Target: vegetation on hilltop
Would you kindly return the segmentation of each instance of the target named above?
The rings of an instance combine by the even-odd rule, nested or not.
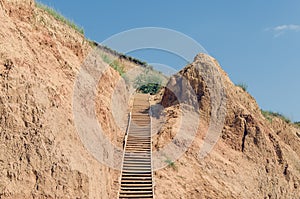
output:
[[[135,58],[128,55],[123,54],[112,49],[104,45],[102,45],[98,43],[93,41],[93,46],[96,46],[97,47],[106,53],[110,54],[111,55],[115,56],[121,59],[127,60],[136,64],[143,67],[147,67],[149,65],[145,62]]]
[[[62,22],[62,23],[66,24],[70,27],[82,34],[84,35],[84,29],[73,22],[72,20],[68,19],[65,17],[60,13],[53,8],[43,4],[40,2],[35,2],[37,8],[39,8],[45,11],[52,16],[57,20]]]
[[[244,83],[239,83],[237,84],[236,85],[236,86],[242,88],[246,93],[248,86]]]
[[[106,54],[102,54],[101,56],[103,61],[108,64],[120,74],[120,76],[123,76],[125,73],[125,68],[117,59],[113,60]]]
[[[298,128],[300,128],[300,121],[296,122],[294,122],[294,125]]]
[[[282,114],[277,112],[269,111],[261,110],[262,114],[265,118],[271,122],[272,122],[272,121],[274,117],[279,118],[287,123],[291,123],[291,120],[289,118]]]

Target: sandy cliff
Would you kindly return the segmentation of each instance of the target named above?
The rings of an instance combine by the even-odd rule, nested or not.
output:
[[[203,54],[198,54],[193,63],[187,66],[179,72],[180,76],[185,78],[193,88],[198,99],[199,107],[200,122],[197,135],[191,148],[178,160],[174,164],[162,170],[155,172],[155,192],[158,198],[281,198],[299,198],[300,170],[300,153],[299,149],[300,139],[297,134],[300,130],[278,118],[273,118],[271,122],[264,117],[254,98],[249,94],[233,84],[214,58]],[[210,90],[197,69],[200,65],[216,66],[223,79],[227,98],[225,123],[221,135],[212,152],[203,159],[198,159],[198,152],[203,143],[209,125],[211,109]],[[154,98],[166,109],[160,114],[165,115],[164,123],[155,137],[153,145],[155,150],[160,150],[170,141],[176,129],[173,124],[177,124],[181,113],[176,96],[169,89]],[[177,85],[178,93],[182,94],[186,91],[181,81],[178,80]]]
[[[81,143],[75,128],[72,111],[72,103],[74,80],[84,59],[92,49],[90,43],[79,33],[62,22],[58,21],[44,11],[35,7],[33,1],[1,1],[0,0],[0,198],[112,198],[116,192],[115,180],[119,177],[117,172],[102,165],[91,156]],[[107,90],[113,86],[112,82],[119,78],[118,73],[111,69],[102,77],[108,79],[104,85]],[[112,128],[116,129],[113,124],[110,125],[110,115],[104,116],[99,113],[100,122],[107,124],[106,129]],[[102,100],[97,110],[110,110],[109,101],[100,96]]]

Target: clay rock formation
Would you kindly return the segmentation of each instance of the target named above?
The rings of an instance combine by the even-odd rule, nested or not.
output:
[[[176,168],[170,166],[163,170],[156,171],[155,175],[156,183],[155,191],[159,198],[274,198],[299,198],[300,168],[299,148],[300,140],[296,133],[300,130],[289,124],[275,117],[271,122],[262,116],[261,111],[254,98],[248,93],[233,84],[214,58],[204,54],[198,54],[193,63],[187,66],[171,79],[168,85],[175,88],[165,89],[160,102],[165,108],[164,112],[166,116],[164,125],[160,129],[157,135],[155,135],[153,144],[156,150],[163,148],[173,138],[175,129],[174,124],[180,123],[180,112],[178,98],[183,98],[179,95],[189,96],[182,82],[184,78],[193,89],[199,104],[200,120],[198,134],[189,150],[178,160],[174,163]],[[226,101],[226,116],[217,142],[213,150],[203,159],[199,158],[199,150],[204,146],[212,116],[212,109],[215,98],[211,99],[213,93],[204,78],[208,71],[204,74],[198,69],[204,65],[215,66],[221,76],[225,92],[223,96]]]
[[[75,78],[84,59],[93,48],[83,35],[53,17],[43,10],[35,7],[33,0],[0,0],[0,7],[0,198],[115,198],[117,188],[115,184],[118,178],[119,173],[99,163],[84,147],[76,131],[74,123],[72,109],[73,89]],[[110,90],[113,82],[120,77],[115,71],[111,71],[102,77],[109,80],[103,85]],[[108,123],[111,119],[109,115],[105,116],[99,115],[100,122],[108,124],[108,128],[117,129]],[[98,110],[105,110],[110,111],[110,103],[102,98],[102,104],[98,106]]]

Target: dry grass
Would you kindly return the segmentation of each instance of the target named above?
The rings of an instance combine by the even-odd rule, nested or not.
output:
[[[279,118],[287,123],[291,123],[291,120],[287,117],[282,114],[277,112],[267,111],[261,110],[262,113],[265,118],[271,122],[272,122],[272,120],[274,117]]]
[[[39,2],[36,2],[36,7],[37,7],[45,11],[52,16],[57,20],[62,22],[82,34],[84,34],[84,29],[80,27],[71,20],[66,18],[61,14],[53,8],[43,4]]]

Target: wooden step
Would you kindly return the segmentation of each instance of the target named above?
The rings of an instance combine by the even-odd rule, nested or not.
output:
[[[150,107],[148,97],[148,95],[136,94],[134,100],[131,117],[131,122],[128,130],[128,134],[125,147],[122,167],[121,178],[119,193],[119,198],[153,198],[152,166],[151,145],[152,144],[151,139],[151,119],[149,115],[149,111]]]
[[[125,187],[121,188],[122,191],[131,190],[152,190],[152,186],[147,186],[149,187],[141,187],[143,188],[139,187]]]
[[[152,184],[152,180],[144,180],[140,179],[142,180],[121,180],[121,185],[126,184],[141,184],[139,185],[146,184],[151,185]]]
[[[124,170],[122,174],[129,174],[127,175],[131,174],[135,174],[133,175],[140,174],[152,174],[151,171],[126,171]]]
[[[152,194],[148,194],[136,195],[121,194],[120,194],[119,198],[123,199],[124,197],[124,199],[133,198],[153,198],[153,195]]]

